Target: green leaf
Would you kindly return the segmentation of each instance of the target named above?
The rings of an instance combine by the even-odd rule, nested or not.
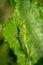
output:
[[[17,56],[18,60],[17,58],[17,62],[21,65],[32,65],[36,63],[37,63],[38,60],[42,57],[43,57],[43,7],[38,5],[38,4],[37,0],[33,1],[35,0],[32,1],[28,0],[30,1],[26,0],[28,1],[24,0],[23,1],[21,0],[17,0],[16,3],[16,7],[14,12],[14,16],[11,18],[7,20],[9,21],[6,21],[3,27],[3,35],[5,36],[5,40],[8,41],[8,42],[10,46],[11,49],[12,47],[12,49]]]
[[[5,41],[8,41],[9,44],[11,49],[13,49],[15,54],[17,55],[18,59],[17,63],[18,61],[18,63],[21,62],[19,63],[23,62],[23,65],[25,65],[25,61],[24,63],[26,57],[25,52],[23,52],[20,44],[18,40],[18,29],[16,24],[16,20],[15,22],[16,18],[14,17],[11,18],[7,21],[5,22],[3,30],[4,31],[3,34],[5,37]],[[23,60],[20,58],[25,58]],[[14,18],[15,18],[15,19],[14,20]],[[21,60],[20,61],[20,59],[21,59]]]

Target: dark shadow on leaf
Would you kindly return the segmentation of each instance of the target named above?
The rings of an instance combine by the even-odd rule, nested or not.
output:
[[[9,49],[9,53],[8,54],[11,58],[12,56],[12,61],[15,62],[17,62],[17,57],[14,53],[12,49]]]
[[[42,58],[34,65],[43,65],[43,58]]]

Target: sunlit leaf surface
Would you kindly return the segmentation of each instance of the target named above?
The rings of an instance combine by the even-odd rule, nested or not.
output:
[[[42,57],[43,57],[43,7],[40,5],[37,4],[39,3],[35,0],[36,1],[32,0],[34,1],[28,0],[16,0],[16,7],[13,15],[12,18],[8,19],[7,22],[5,22],[3,30],[3,34],[5,37],[5,41],[8,41],[9,44],[11,49],[12,49],[17,56],[18,60],[17,58],[17,62],[20,64],[18,65],[32,65],[36,63],[37,63],[38,60]]]

